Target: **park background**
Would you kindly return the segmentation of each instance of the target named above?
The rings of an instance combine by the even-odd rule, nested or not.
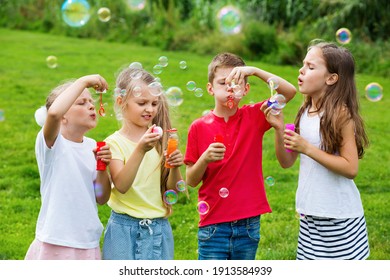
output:
[[[23,259],[29,245],[34,238],[35,226],[40,205],[39,178],[34,149],[36,135],[40,128],[35,122],[34,113],[42,105],[51,89],[64,80],[98,72],[108,81],[110,89],[103,97],[107,116],[100,117],[97,127],[87,135],[99,141],[120,127],[112,109],[112,97],[115,86],[115,73],[121,67],[137,60],[147,70],[159,77],[165,89],[176,86],[183,91],[182,105],[171,107],[172,122],[179,132],[180,148],[184,154],[188,127],[191,122],[213,107],[213,98],[206,93],[207,65],[217,52],[228,51],[241,55],[248,65],[254,65],[283,77],[293,84],[297,84],[298,71],[310,41],[317,38],[336,42],[335,32],[340,28],[348,28],[352,33],[351,41],[344,45],[355,55],[357,70],[356,78],[362,114],[371,143],[359,165],[359,173],[355,180],[361,194],[367,222],[372,260],[390,260],[389,222],[390,158],[390,129],[388,112],[389,104],[390,45],[388,40],[390,35],[390,3],[386,1],[308,1],[292,0],[270,1],[260,0],[244,1],[166,0],[88,1],[90,18],[83,26],[71,27],[63,21],[61,9],[63,1],[27,0],[8,1],[2,0],[0,4],[0,130],[1,134],[0,157],[0,259]],[[256,259],[289,260],[295,258],[299,221],[295,212],[295,193],[298,177],[298,161],[291,169],[281,169],[275,157],[273,143],[273,130],[264,136],[263,177],[272,176],[275,180],[274,186],[266,185],[266,190],[273,212],[262,217],[261,226],[261,239]],[[192,260],[197,258],[197,188],[190,188],[188,197],[179,192],[179,201],[173,205],[173,214],[170,219],[175,239],[175,259]],[[252,76],[249,80],[251,92],[241,101],[241,105],[260,101],[270,97],[267,85]],[[383,98],[375,103],[365,97],[365,86],[375,81],[383,87]],[[292,122],[303,99],[299,93],[284,109],[285,121]],[[229,6],[239,10],[223,22],[218,17],[218,12]],[[97,12],[102,7],[108,7],[111,12],[109,21],[100,21]],[[98,207],[102,224],[106,224],[110,211],[108,205]],[[190,92],[186,87],[187,81],[194,81],[204,94]],[[56,65],[45,63],[49,55],[57,58]],[[168,59],[168,65],[158,68],[162,55]]]

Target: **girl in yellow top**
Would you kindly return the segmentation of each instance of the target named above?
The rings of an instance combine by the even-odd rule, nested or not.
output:
[[[103,259],[123,259],[148,259],[152,260],[161,259],[173,259],[173,236],[171,227],[167,218],[171,211],[170,205],[165,204],[162,197],[166,190],[175,188],[177,182],[182,179],[179,167],[183,164],[183,156],[178,149],[171,154],[167,161],[174,168],[167,169],[164,165],[164,153],[163,149],[167,143],[167,133],[160,134],[155,132],[154,127],[159,126],[165,131],[171,128],[168,106],[160,84],[155,82],[154,76],[143,70],[126,67],[119,74],[116,81],[115,98],[115,105],[117,114],[122,120],[122,127],[105,139],[112,151],[112,160],[110,166],[110,171],[113,183],[112,193],[108,205],[113,209],[104,234]]]

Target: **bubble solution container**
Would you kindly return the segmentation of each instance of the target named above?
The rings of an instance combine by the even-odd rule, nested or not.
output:
[[[167,130],[169,134],[168,138],[167,151],[166,157],[169,158],[170,155],[177,149],[179,140],[178,137],[176,128],[172,128],[172,129]],[[170,165],[166,160],[165,165],[165,167],[168,168],[172,168],[175,166]]]
[[[287,123],[285,126],[286,129],[293,131],[295,131],[295,124],[293,123]],[[285,150],[288,152],[292,152],[292,150],[288,149]]]
[[[97,165],[96,170],[101,171],[107,170],[106,169],[106,164],[100,159],[97,160]],[[97,142],[97,150],[96,152],[100,151],[101,147],[105,146],[107,144],[103,141],[99,142]]]

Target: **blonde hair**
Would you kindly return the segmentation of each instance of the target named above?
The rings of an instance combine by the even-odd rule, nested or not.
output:
[[[49,110],[49,109],[59,95],[63,92],[70,86],[74,83],[75,79],[71,79],[63,82],[52,90],[46,99],[46,103],[45,105],[47,110]]]
[[[332,154],[337,153],[341,146],[343,140],[342,135],[342,127],[349,121],[354,122],[355,132],[355,139],[359,158],[362,158],[364,154],[364,148],[368,146],[369,141],[364,128],[364,124],[363,120],[359,114],[359,107],[358,96],[355,81],[355,64],[353,56],[346,48],[338,46],[332,43],[322,42],[315,42],[307,49],[317,48],[321,50],[328,72],[337,74],[339,78],[335,84],[329,85],[324,93],[320,98],[317,107],[317,111],[322,113],[320,120],[321,148],[325,151]],[[312,104],[312,100],[310,96],[305,96],[305,100],[298,113],[295,122],[298,133],[299,131],[299,122],[301,117],[305,110],[310,108]]]
[[[114,105],[114,109],[117,116],[121,117],[128,99],[132,95],[134,95],[134,90],[140,81],[148,85],[156,81],[155,77],[145,70],[143,69],[137,69],[124,66],[117,76],[116,83],[116,90],[115,99],[120,95],[122,99],[121,107],[115,100]],[[155,117],[151,123],[161,127],[163,131],[166,131],[171,128],[168,103],[165,95],[161,94],[159,97],[158,109]],[[167,145],[168,139],[168,133],[163,133],[156,147],[161,159],[160,163],[161,173],[160,181],[161,185],[161,197],[167,189],[167,182],[170,169],[166,168],[165,165],[163,153],[164,149]],[[171,213],[172,207],[169,205],[164,204],[167,209],[167,216]],[[137,76],[137,79],[133,78]]]

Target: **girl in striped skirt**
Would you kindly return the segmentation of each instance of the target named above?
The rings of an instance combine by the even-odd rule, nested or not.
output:
[[[295,122],[295,131],[285,130],[282,115],[270,115],[270,108],[262,107],[269,121],[275,128],[276,145],[278,145],[277,156],[283,168],[292,167],[299,154],[300,158],[300,165],[298,187],[296,195],[296,208],[300,216],[300,227],[298,240],[297,259],[366,259],[369,255],[369,249],[366,225],[360,194],[353,180],[358,172],[358,159],[363,158],[364,150],[368,144],[368,139],[364,129],[363,121],[359,113],[359,107],[354,75],[355,68],[353,56],[348,50],[331,43],[320,42],[310,46],[299,72],[298,81],[299,91],[304,94],[305,100],[298,113]],[[293,150],[287,153],[285,149]]]

